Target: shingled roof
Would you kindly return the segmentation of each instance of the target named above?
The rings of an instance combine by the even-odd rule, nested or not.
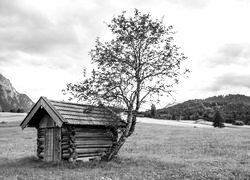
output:
[[[60,127],[64,124],[80,125],[84,125],[113,126],[125,126],[126,124],[120,117],[109,108],[102,106],[93,106],[68,102],[60,101],[49,100],[45,97],[41,97],[38,101],[33,107],[27,115],[20,125],[23,129],[27,126],[34,127],[39,118],[38,118],[40,111],[46,111],[55,122],[58,127]]]

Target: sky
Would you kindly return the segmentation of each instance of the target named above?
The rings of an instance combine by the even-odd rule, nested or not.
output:
[[[172,25],[177,32],[174,36],[174,42],[188,58],[182,66],[191,70],[188,78],[181,78],[179,85],[174,87],[175,92],[173,96],[176,102],[180,102],[191,99],[205,98],[210,96],[232,94],[244,94],[250,96],[250,25],[249,21],[250,13],[250,0],[244,0],[100,0],[4,0],[0,0],[0,73],[10,80],[18,92],[27,94],[35,103],[41,95],[50,99],[61,100],[66,100],[61,91],[70,82],[74,83],[83,80],[83,69],[86,68],[88,75],[92,70],[93,66],[88,52],[94,47],[96,38],[100,37],[101,41],[108,41],[111,35],[105,23],[109,23],[113,17],[120,14],[124,10],[130,13],[136,8],[145,13],[150,13],[153,19],[163,19],[165,25]],[[162,103],[155,105],[160,108],[174,101],[170,98],[163,98]]]

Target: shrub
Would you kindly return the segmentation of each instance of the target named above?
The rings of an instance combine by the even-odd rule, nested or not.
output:
[[[242,121],[235,121],[231,124],[241,126],[242,126],[246,124]]]
[[[25,112],[24,109],[20,108],[18,108],[16,112],[19,113],[24,113]]]

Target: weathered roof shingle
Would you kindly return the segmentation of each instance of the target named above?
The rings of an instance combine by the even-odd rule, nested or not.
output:
[[[106,107],[102,106],[94,106],[74,103],[61,101],[49,100],[45,97],[41,97],[31,110],[27,115],[21,124],[21,127],[24,128],[28,125],[29,121],[31,121],[36,112],[33,111],[37,111],[41,108],[44,108],[52,118],[53,119],[52,115],[61,121],[61,123],[59,122],[60,127],[63,123],[67,124],[82,125],[90,125],[113,126],[123,126],[127,124],[116,114],[110,109]]]

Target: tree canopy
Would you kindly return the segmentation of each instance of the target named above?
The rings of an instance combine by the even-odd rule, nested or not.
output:
[[[79,83],[74,84],[72,83],[67,84],[67,91],[80,100],[96,103],[100,102],[105,105],[117,105],[125,107],[128,115],[127,119],[128,125],[124,131],[118,143],[124,142],[126,138],[132,134],[134,130],[136,122],[136,116],[143,103],[150,99],[156,99],[160,96],[167,95],[171,93],[173,85],[177,83],[180,76],[189,71],[183,70],[180,65],[186,58],[183,53],[179,53],[179,48],[173,42],[173,36],[175,33],[172,26],[165,26],[162,20],[154,20],[149,13],[143,13],[135,8],[133,16],[128,16],[125,12],[113,18],[108,26],[114,37],[109,42],[101,42],[100,38],[97,38],[95,47],[90,52],[92,62],[97,65],[96,69],[92,71],[92,76]]]

